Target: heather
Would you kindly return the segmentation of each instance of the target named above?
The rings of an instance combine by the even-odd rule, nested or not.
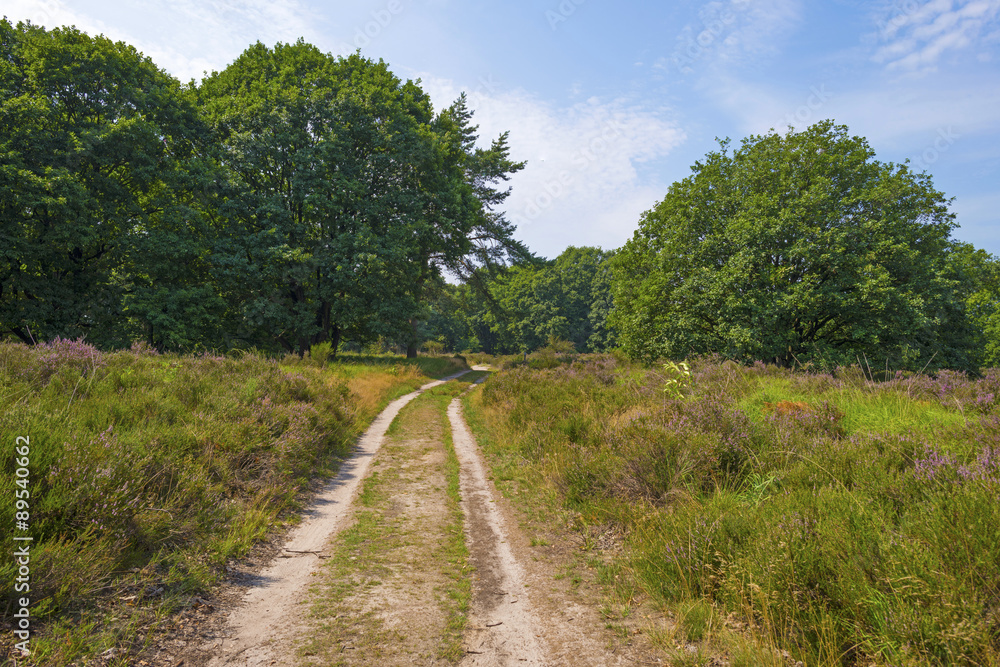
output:
[[[58,340],[33,346],[0,342],[0,429],[5,449],[0,495],[14,498],[14,439],[20,435],[30,438],[31,607],[36,664],[64,664],[73,659],[140,640],[172,611],[189,604],[218,581],[228,560],[244,555],[255,543],[294,519],[316,478],[334,474],[339,460],[349,452],[354,438],[389,400],[427,381],[420,367],[397,358],[343,358],[331,365],[296,357],[279,362],[254,353],[238,356],[160,354],[139,344],[128,351],[102,352],[83,341]],[[0,561],[3,600],[11,600],[15,580],[12,558]],[[421,364],[441,373],[462,365],[460,360],[428,359]],[[1,525],[14,526],[13,501],[0,507]]]
[[[677,664],[708,664],[712,655],[739,664],[770,664],[777,655],[809,665],[1000,664],[1000,370],[988,370],[979,378],[945,370],[933,376],[849,367],[826,373],[702,359],[691,362],[689,376],[679,366],[650,368],[621,364],[609,355],[567,360],[548,369],[517,366],[492,377],[472,404],[500,480],[520,479],[570,512],[592,548],[594,536],[621,535],[621,551],[608,550],[601,567],[625,613],[640,599],[659,605],[679,619],[676,634],[662,642],[669,650],[693,640],[698,653],[678,652]]]

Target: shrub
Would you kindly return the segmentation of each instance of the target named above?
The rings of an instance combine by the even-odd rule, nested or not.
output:
[[[739,617],[794,659],[809,664],[999,664],[1000,658],[1000,411],[996,402],[998,373],[993,369],[976,378],[946,371],[931,376],[893,372],[880,382],[856,366],[820,373],[759,364],[745,366],[710,358],[690,360],[690,383],[681,396],[664,395],[661,369],[617,364],[613,357],[594,355],[546,369],[519,366],[492,376],[483,387],[480,404],[493,455],[510,467],[505,476],[537,480],[532,489],[554,488],[567,508],[593,521],[613,523],[627,544],[613,566],[632,575],[616,585],[636,587],[657,601],[684,602],[679,612],[694,614],[683,628],[693,636],[702,634],[711,608]]]

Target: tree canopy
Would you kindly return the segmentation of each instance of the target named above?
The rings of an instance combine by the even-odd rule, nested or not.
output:
[[[877,160],[867,142],[828,120],[799,132],[748,137],[734,150],[726,139],[642,217],[633,238],[617,251],[572,246],[552,261],[532,256],[503,213],[510,176],[525,166],[510,157],[507,132],[481,144],[465,95],[436,113],[419,82],[401,81],[383,61],[327,55],[308,43],[252,45],[228,67],[184,87],[131,46],[68,28],[47,29],[0,20],[0,334],[27,342],[84,336],[101,347],[121,347],[141,339],[162,350],[256,348],[305,354],[316,343],[388,341],[413,355],[423,340],[453,351],[477,347],[491,353],[529,352],[560,338],[582,353],[620,346],[632,356],[648,359],[715,353],[743,361],[889,364],[891,368],[972,368],[1000,363],[1000,259],[950,238],[957,222],[927,174]]]
[[[527,253],[500,209],[509,191],[501,185],[524,164],[509,159],[506,133],[482,148],[464,96],[436,115],[418,83],[399,80],[385,64],[354,55],[338,59],[306,43],[251,46],[229,67],[185,88],[128,45],[67,28],[51,30],[2,20],[0,32],[0,330],[26,342],[84,335],[99,345],[120,346],[140,338],[161,349],[255,347],[304,353],[315,343],[388,337],[414,345],[426,289],[447,271],[462,277]]]
[[[0,310],[0,329],[25,341],[86,335],[94,342],[110,345],[128,341],[138,333],[129,327],[147,325],[151,283],[172,294],[180,311],[196,301],[201,309],[211,308],[212,296],[204,293],[199,250],[190,248],[190,231],[202,224],[198,200],[202,170],[198,150],[206,135],[195,108],[182,97],[178,83],[128,45],[101,37],[92,38],[71,27],[47,31],[29,24],[12,25],[0,20]],[[159,275],[167,265],[151,263],[165,244],[171,250],[174,275],[179,261],[189,265],[183,276]],[[135,319],[125,322],[130,300]]]
[[[614,259],[612,322],[626,351],[637,358],[674,357],[713,352],[744,361],[853,363],[862,356],[899,368],[920,368],[932,360],[935,366],[971,367],[973,339],[957,290],[959,282],[949,262],[955,220],[942,193],[933,188],[929,175],[913,173],[907,166],[880,163],[864,139],[850,136],[847,128],[825,120],[801,132],[749,137],[733,152],[727,140],[692,167],[693,174],[672,186],[663,200],[642,216],[639,228]]]

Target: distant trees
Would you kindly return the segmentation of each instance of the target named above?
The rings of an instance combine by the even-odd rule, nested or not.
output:
[[[469,332],[467,339],[476,343],[484,350],[491,353],[504,354],[533,351],[556,339],[570,342],[579,353],[611,349],[614,339],[606,324],[606,316],[610,306],[610,281],[607,262],[614,253],[597,248],[570,246],[554,260],[535,259],[521,262],[482,280],[479,290],[467,284],[457,291],[455,302],[462,306],[452,317],[464,320]]]
[[[786,365],[810,359],[852,364],[862,355],[895,368],[920,368],[933,359],[933,366],[968,368],[974,366],[975,334],[964,313],[959,280],[949,261],[955,222],[943,195],[932,187],[930,178],[900,166],[878,162],[864,139],[849,136],[847,128],[824,121],[800,133],[749,137],[731,154],[727,142],[693,166],[693,174],[672,186],[663,200],[642,217],[638,230],[613,261],[614,308],[610,318],[624,348],[633,356],[651,358],[715,352],[741,360],[760,359]]]

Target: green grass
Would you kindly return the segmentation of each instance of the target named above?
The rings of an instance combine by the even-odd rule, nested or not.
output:
[[[125,663],[155,633],[161,621],[218,582],[225,561],[242,556],[267,533],[294,522],[314,478],[333,475],[355,438],[386,403],[430,380],[425,371],[439,376],[463,365],[461,360],[345,357],[325,367],[295,358],[277,362],[252,353],[240,357],[152,355],[140,350],[103,354],[85,344],[68,341],[35,348],[0,342],[0,426],[4,450],[0,484],[2,526],[14,526],[14,438],[30,437],[31,606],[34,656],[23,664],[66,665],[118,647]],[[10,600],[14,583],[12,559],[0,559],[0,594]],[[10,632],[2,632],[0,653],[9,648]]]
[[[441,613],[441,627],[433,629],[438,633],[433,657],[455,663],[465,655],[461,645],[471,594],[471,575],[463,528],[464,517],[460,507],[459,468],[445,411],[451,400],[469,386],[463,381],[439,386],[421,395],[403,408],[389,429],[390,441],[383,446],[380,465],[363,481],[355,523],[338,535],[321,581],[313,588],[312,611],[317,629],[298,651],[307,664],[348,664],[351,658],[342,655],[345,646],[350,646],[367,660],[398,661],[400,652],[413,651],[416,640],[409,640],[398,631],[387,627],[378,604],[372,605],[363,597],[366,590],[384,584],[405,586],[409,580],[443,579],[445,583],[434,587],[433,598]],[[421,468],[424,455],[431,450],[404,441],[411,433],[438,438],[444,452],[443,487],[426,489],[424,493],[445,495],[448,518],[441,524],[413,523],[392,510],[393,492],[436,474],[433,470]]]
[[[1000,656],[1000,372],[991,371],[978,381],[945,371],[935,378],[903,374],[875,383],[857,369],[842,369],[835,376],[703,360],[692,362],[693,379],[676,400],[663,392],[667,376],[661,369],[622,365],[611,357],[591,357],[550,369],[518,367],[496,374],[468,403],[471,420],[498,478],[524,478],[535,499],[516,498],[532,509],[550,502],[573,515],[586,547],[597,548],[591,537],[612,526],[625,536],[622,552],[606,567],[610,617],[626,613],[622,605],[643,598],[672,610],[679,623],[675,638],[700,644],[698,650],[672,656],[677,664],[706,664],[711,657],[737,656],[741,664],[771,663],[775,649],[809,665],[999,665]]]
[[[450,582],[441,599],[447,618],[447,624],[438,653],[444,659],[456,662],[465,655],[462,646],[463,633],[466,627],[471,595],[471,570],[468,563],[469,554],[464,533],[464,515],[461,509],[460,466],[455,450],[450,427],[446,427],[442,434],[446,455],[445,472],[447,483],[448,508],[451,515],[450,523],[446,527],[446,538],[439,547],[441,566]],[[468,388],[470,382],[474,382],[483,373],[473,372],[461,378],[461,381],[433,389],[430,394],[443,420],[447,424],[447,408],[453,398]]]
[[[968,418],[961,409],[960,404],[947,405],[940,402],[911,398],[904,390],[894,391],[878,391],[876,386],[865,389],[860,387],[844,386],[810,392],[783,378],[762,378],[756,392],[750,393],[738,402],[739,407],[760,422],[766,413],[765,404],[784,401],[810,403],[818,406],[825,402],[837,407],[844,415],[842,425],[847,433],[872,432],[899,434],[916,431],[929,435],[945,430],[962,429],[966,424]]]

